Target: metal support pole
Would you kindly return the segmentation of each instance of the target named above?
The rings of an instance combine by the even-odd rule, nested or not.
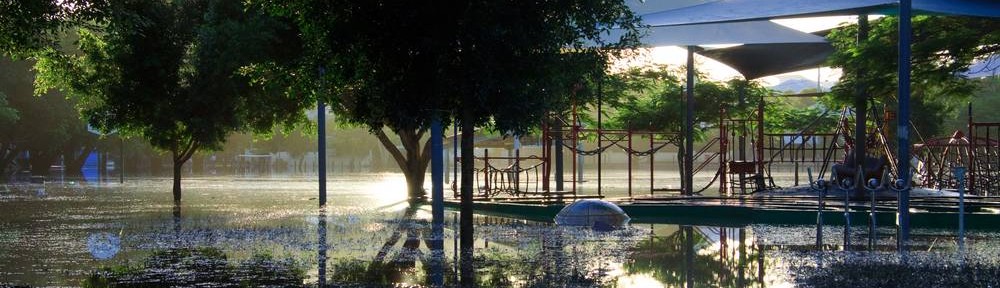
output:
[[[489,149],[484,149],[484,158],[483,156],[484,164],[483,172],[484,174],[484,191],[486,195],[491,195],[490,191],[492,186],[490,182],[491,180],[490,174],[489,153]]]
[[[888,178],[888,171],[883,171],[882,177],[877,180],[873,179],[869,179],[868,183],[865,187],[869,194],[870,202],[869,215],[870,213],[869,226],[869,250],[874,252],[874,249],[877,244],[877,230],[876,195],[876,191],[885,184]]]
[[[443,129],[440,118],[436,117],[432,120],[430,129],[431,131],[431,167],[432,191],[431,195],[432,201],[432,233],[435,240],[439,239],[443,232],[443,197],[444,185],[443,176],[444,172],[443,145]],[[440,247],[432,247],[432,249],[436,249]],[[432,243],[439,244],[437,241]]]
[[[845,252],[846,251],[850,250],[850,231],[851,227],[850,214],[850,202],[849,200],[850,190],[844,189],[844,215],[845,221],[844,235],[843,243]],[[851,187],[847,187],[848,189]]]
[[[322,100],[318,100],[317,114],[318,132],[318,170],[319,192],[319,205],[322,207],[326,205],[326,140],[325,125],[326,119],[325,114],[326,108],[325,104]],[[323,74],[321,69],[321,75]]]
[[[655,155],[655,151],[653,151],[654,147],[654,134],[650,132],[649,137],[649,144],[650,149],[649,160],[650,182],[650,196],[653,196],[654,188],[654,171]]]
[[[977,150],[976,145],[975,124],[974,126],[972,104],[970,101],[968,104],[967,134],[967,139],[970,139],[968,146],[969,155],[968,180],[968,188],[972,191],[976,190],[976,159]]]
[[[431,194],[432,202],[432,234],[430,243],[431,252],[434,257],[433,266],[431,277],[433,283],[438,284],[443,284],[443,232],[444,210],[443,203],[444,183],[443,178],[444,174],[443,127],[439,117],[433,117],[430,127],[431,139],[431,168],[432,190]]]
[[[905,188],[898,193],[897,222],[898,228],[897,247],[900,252],[906,251],[908,245],[910,233],[909,201],[910,185],[910,169],[909,165],[910,151],[909,131],[910,109],[910,64],[911,23],[911,0],[899,0],[899,7],[898,82],[897,143],[897,162],[899,179],[903,181]]]
[[[576,176],[576,172],[578,168],[577,165],[577,159],[576,154],[577,156],[579,150],[573,149],[571,151],[573,155],[571,163],[572,170],[571,175],[572,184],[571,185],[572,191],[575,195],[577,191],[577,184],[578,180]],[[578,140],[578,136],[579,134],[575,119],[572,130],[572,140],[573,146]]]
[[[556,132],[554,136],[554,154],[555,173],[556,191],[562,192],[564,190],[563,169],[564,171],[563,156],[563,127],[559,121],[557,121]]]
[[[964,247],[965,223],[964,218],[965,210],[964,203],[965,185],[964,181],[965,177],[966,169],[965,167],[953,167],[953,173],[955,177],[958,184],[959,200],[959,205],[958,242],[959,250],[964,252]]]
[[[686,87],[685,123],[684,130],[685,128],[684,174],[684,194],[690,197],[693,193],[693,154],[694,98],[695,75],[694,66],[694,52],[695,46],[687,46],[687,64],[686,68],[687,72]]]
[[[119,172],[120,184],[124,184],[125,170],[125,159],[124,152],[125,142],[123,137],[119,134],[120,140],[120,159]]]
[[[866,99],[864,81],[865,79],[864,70],[857,66],[855,73],[857,73],[854,95],[855,117],[855,127],[854,156],[855,162],[860,166],[856,172],[861,175],[865,175],[863,170],[867,154],[866,143],[867,104]],[[857,46],[861,46],[865,42],[868,37],[869,31],[869,24],[867,15],[858,15],[858,25]],[[863,195],[864,191],[864,186],[861,182],[856,184],[854,194],[859,197]],[[865,181],[868,179],[861,179]]]
[[[632,195],[632,157],[632,152],[631,154],[632,146],[632,137],[633,135],[630,129],[627,133],[628,139],[628,143],[627,143],[629,151],[626,151],[627,155],[627,166],[628,190],[628,195],[631,199]]]
[[[603,113],[602,109],[603,99],[603,80],[604,72],[603,70],[598,79],[597,104],[597,147],[598,151],[597,156],[597,192],[599,197],[602,196],[602,172],[601,168],[603,155],[603,151],[599,149],[602,145],[602,123]]]
[[[542,167],[542,191],[546,192],[550,192],[550,175],[552,166],[551,149],[551,141],[549,127],[545,121],[541,122],[542,130],[542,138],[541,142],[543,158]]]
[[[520,187],[520,174],[521,170],[520,157],[520,144],[515,146],[519,147],[514,150],[515,155],[514,164],[514,171],[513,178],[514,186],[513,190],[516,194],[521,192]],[[528,184],[526,182],[525,187],[527,191]]]

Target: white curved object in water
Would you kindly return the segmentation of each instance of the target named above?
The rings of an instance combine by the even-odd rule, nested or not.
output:
[[[556,215],[555,219],[556,225],[567,226],[576,226],[591,227],[597,230],[609,230],[621,227],[627,225],[631,218],[619,207],[613,203],[601,200],[589,199],[574,202],[566,206]]]
[[[99,232],[97,233],[91,233],[88,238],[87,243],[88,250],[89,250],[94,258],[100,260],[105,260],[113,258],[119,251],[120,247],[120,238],[113,234],[106,232]]]

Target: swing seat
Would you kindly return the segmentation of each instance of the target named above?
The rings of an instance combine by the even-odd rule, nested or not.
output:
[[[870,179],[880,179],[888,162],[888,160],[884,155],[878,158],[865,156],[863,181]],[[857,165],[855,159],[854,152],[850,151],[847,155],[843,163],[834,164],[832,168],[837,180],[838,179],[852,179],[856,178],[857,172]]]

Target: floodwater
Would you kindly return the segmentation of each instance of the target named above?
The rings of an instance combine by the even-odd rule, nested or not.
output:
[[[360,173],[329,176],[329,208],[318,210],[314,178],[252,178],[230,177],[185,179],[183,205],[174,207],[170,192],[170,179],[128,179],[126,183],[64,183],[0,185],[0,285],[59,286],[93,285],[96,276],[126,284],[211,282],[218,286],[266,282],[282,286],[453,286],[459,283],[457,212],[447,211],[443,238],[432,237],[429,207],[407,203],[402,175],[393,173]],[[881,226],[869,251],[869,232],[864,223],[850,230],[851,251],[844,251],[844,226],[824,226],[821,245],[817,246],[815,226],[778,226],[759,224],[742,227],[720,227],[635,223],[620,231],[602,232],[510,218],[476,215],[474,262],[475,284],[485,287],[703,287],[984,286],[1000,286],[1000,232],[970,231],[961,250],[954,231],[916,229],[910,251],[903,255],[896,254],[894,230]],[[442,252],[430,249],[438,238],[444,243]]]

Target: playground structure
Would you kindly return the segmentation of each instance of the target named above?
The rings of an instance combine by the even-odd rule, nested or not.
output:
[[[952,167],[968,167],[969,176],[965,178],[966,184],[972,194],[987,196],[996,196],[1000,191],[1000,138],[1000,123],[990,122],[975,122],[972,115],[972,110],[970,105],[967,133],[956,131],[949,137],[929,139],[923,143],[914,145],[914,157],[919,160],[921,164],[917,169],[920,182],[923,186],[937,189],[955,189],[960,185],[950,172]]]
[[[680,141],[678,133],[602,128],[587,128],[581,124],[575,106],[568,120],[553,114],[541,125],[541,155],[522,155],[520,149],[514,149],[513,156],[491,156],[488,149],[476,159],[476,200],[555,200],[605,197],[602,155],[610,149],[619,149],[625,154],[627,163],[626,196],[631,199],[646,199],[683,194],[683,188],[664,188],[655,186],[655,156],[667,146],[677,147]],[[854,115],[850,109],[842,109],[835,132],[817,132],[813,123],[797,132],[772,132],[765,129],[763,98],[748,116],[728,115],[726,109],[720,109],[715,136],[703,142],[692,157],[698,160],[691,168],[692,174],[710,170],[715,173],[709,183],[693,183],[693,191],[699,194],[714,187],[720,197],[737,197],[757,192],[784,188],[774,182],[776,177],[793,186],[805,185],[804,171],[818,171],[818,178],[840,181],[853,177],[853,172],[833,171],[832,166],[855,166],[851,152],[856,143],[850,133]],[[908,159],[914,164],[913,185],[933,189],[955,189],[959,186],[951,174],[951,167],[968,167],[969,175],[964,182],[970,195],[991,196],[1000,192],[1000,123],[974,122],[970,109],[968,136],[960,131],[950,137],[929,139],[913,145],[911,157],[896,158],[884,132],[894,113],[870,108],[868,118],[875,125],[868,125],[866,160],[881,160],[872,168],[866,168],[865,178],[879,179],[879,175],[897,176],[895,159]],[[581,167],[577,160],[596,156],[596,195],[583,195],[577,185]],[[633,188],[634,177],[644,168],[635,168],[632,158],[648,156],[648,195]],[[595,147],[585,150],[578,144],[581,139],[590,139]],[[771,175],[776,170],[791,170],[778,177]],[[568,157],[568,171],[561,164]]]

